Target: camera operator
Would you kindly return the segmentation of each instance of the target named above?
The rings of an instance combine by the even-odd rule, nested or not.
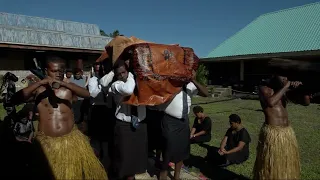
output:
[[[23,109],[18,112],[18,117],[17,121],[14,125],[14,126],[13,130],[17,141],[27,142],[31,143],[33,138],[34,133],[33,122],[32,124],[33,114],[33,104],[28,104],[24,106]]]

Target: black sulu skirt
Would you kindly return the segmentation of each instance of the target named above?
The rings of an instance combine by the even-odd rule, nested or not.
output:
[[[165,114],[161,122],[161,126],[162,134],[164,142],[162,151],[163,155],[163,161],[162,170],[166,170],[168,167],[169,162],[171,162],[175,163],[188,159],[190,154],[190,133],[189,120],[187,119],[179,119],[166,114]]]
[[[136,129],[133,128],[131,123],[126,122],[118,120],[117,119],[114,132],[114,168],[117,178],[123,178],[127,176],[131,176],[136,174],[140,174],[146,172],[147,168],[148,154],[147,126],[144,122],[140,122],[139,127]]]

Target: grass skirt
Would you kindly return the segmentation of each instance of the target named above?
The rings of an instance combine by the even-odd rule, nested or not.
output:
[[[73,131],[68,134],[61,137],[51,137],[47,136],[42,132],[38,131],[36,138],[40,143],[45,154],[49,162],[51,168],[56,179],[73,179],[71,180],[80,179],[96,179],[103,180],[107,179],[107,175],[103,167],[95,155],[89,143],[88,138],[84,135],[74,126]]]
[[[257,148],[257,154],[253,174],[254,172],[254,180],[276,180],[274,179],[289,180],[300,179],[300,161],[298,144],[296,138],[295,134],[291,126],[286,127],[272,126],[264,124],[260,131],[259,140]]]

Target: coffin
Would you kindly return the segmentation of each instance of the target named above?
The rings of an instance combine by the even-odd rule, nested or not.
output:
[[[183,85],[191,81],[193,71],[197,71],[199,59],[194,53],[193,49],[185,47],[181,47],[176,45],[168,45],[149,43],[139,43],[127,47],[121,56],[125,56],[130,59],[136,78],[136,85],[135,93],[130,96],[124,103],[135,105],[146,105],[151,106],[163,104],[171,100],[175,95],[181,91]]]

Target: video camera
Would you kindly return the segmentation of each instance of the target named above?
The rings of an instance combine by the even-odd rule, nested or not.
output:
[[[3,95],[3,106],[6,111],[8,116],[13,118],[13,117],[16,113],[16,109],[14,104],[11,101],[12,96],[16,93],[16,89],[15,82],[17,82],[19,78],[12,73],[8,72],[4,75],[3,80],[3,82],[1,88],[6,87],[7,92],[4,94]]]

